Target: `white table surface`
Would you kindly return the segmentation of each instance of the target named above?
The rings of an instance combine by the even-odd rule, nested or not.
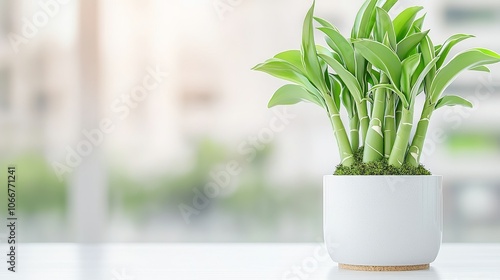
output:
[[[500,279],[500,244],[443,244],[438,257],[429,270],[406,272],[366,272],[342,270],[335,263],[325,256],[325,249],[322,244],[290,244],[259,244],[113,244],[91,245],[65,244],[20,244],[18,250],[18,273],[8,272],[6,263],[2,260],[0,280],[20,279],[39,280],[45,279],[56,280],[102,280],[207,279],[382,279]],[[5,260],[6,247],[1,245],[3,260]]]

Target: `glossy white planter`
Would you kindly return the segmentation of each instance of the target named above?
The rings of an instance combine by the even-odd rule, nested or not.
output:
[[[345,267],[356,269],[356,266],[379,267],[394,267],[415,266],[416,269],[424,267],[435,260],[440,247],[442,235],[442,176],[342,176],[326,175],[324,179],[324,236],[326,245],[331,258]]]

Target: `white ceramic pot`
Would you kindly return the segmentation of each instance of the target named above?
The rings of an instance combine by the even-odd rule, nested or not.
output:
[[[359,269],[380,267],[384,270],[397,270],[422,269],[435,260],[440,247],[442,235],[442,176],[342,176],[326,175],[324,179],[324,236],[327,249],[332,259],[344,268]],[[389,267],[397,269],[385,269]]]

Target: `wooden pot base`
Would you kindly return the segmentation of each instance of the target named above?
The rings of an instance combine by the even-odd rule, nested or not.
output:
[[[339,268],[342,269],[352,270],[363,271],[408,271],[421,270],[425,270],[429,269],[429,264],[412,265],[398,266],[377,266],[357,265],[343,264],[339,264]]]

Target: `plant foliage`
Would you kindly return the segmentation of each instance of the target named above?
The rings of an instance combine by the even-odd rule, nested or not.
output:
[[[302,101],[311,102],[323,108],[331,122],[337,142],[341,159],[337,174],[356,174],[360,173],[385,175],[418,174],[427,174],[419,162],[430,120],[434,111],[444,106],[458,106],[473,107],[469,101],[459,96],[443,95],[446,89],[462,72],[469,70],[490,72],[486,65],[500,62],[500,55],[490,50],[477,48],[464,51],[452,58],[448,57],[453,47],[462,41],[474,37],[466,34],[453,35],[441,45],[435,46],[429,35],[429,30],[422,31],[425,16],[418,17],[424,7],[417,6],[408,8],[392,19],[388,13],[398,0],[366,0],[357,14],[350,37],[344,37],[333,24],[323,19],[314,17],[314,1],[304,20],[300,50],[288,50],[252,68],[292,83],[279,88],[269,102],[269,107],[294,104]],[[416,97],[423,92],[426,98],[418,123],[414,124]],[[314,38],[315,22],[318,30],[324,34],[327,47],[317,45]],[[348,121],[341,119],[341,109],[347,110]]]

